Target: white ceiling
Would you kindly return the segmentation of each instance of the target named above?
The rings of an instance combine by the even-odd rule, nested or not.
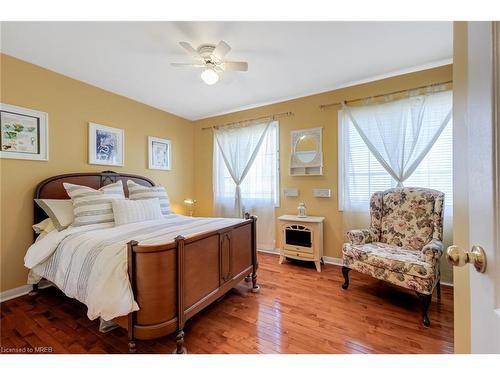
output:
[[[192,120],[329,90],[349,84],[399,72],[416,70],[449,63],[452,56],[452,22],[1,22],[1,50],[5,53],[88,83]],[[227,72],[215,86],[204,85],[199,76],[201,70],[172,68],[170,62],[190,62],[190,58],[177,42],[188,41],[195,47],[205,43],[216,44],[222,38],[234,48],[226,57],[230,60],[243,60],[249,63],[249,72]]]

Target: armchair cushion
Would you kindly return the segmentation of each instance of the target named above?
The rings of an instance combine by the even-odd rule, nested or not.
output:
[[[343,249],[343,258],[348,257],[353,259],[373,266],[378,268],[382,268],[390,271],[410,275],[421,278],[434,278],[436,274],[435,262],[431,263],[427,263],[421,259],[421,252],[403,248],[379,242],[355,245],[349,244],[344,244]]]

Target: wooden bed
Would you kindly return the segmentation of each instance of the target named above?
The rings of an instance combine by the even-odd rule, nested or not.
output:
[[[178,235],[174,242],[151,246],[142,246],[131,238],[128,244],[128,273],[135,300],[140,307],[139,311],[114,319],[117,324],[128,330],[129,352],[136,352],[136,340],[154,339],[177,331],[175,353],[181,354],[186,352],[184,345],[184,327],[187,320],[221,297],[242,280],[252,281],[252,292],[260,290],[257,284],[256,227],[256,218],[247,214],[246,220],[241,223],[186,239]],[[63,186],[63,182],[88,186],[96,189],[122,179],[126,197],[128,193],[126,181],[131,180],[145,186],[154,186],[153,181],[143,176],[116,173],[111,171],[105,171],[100,173],[77,173],[54,176],[43,181],[36,187],[35,198],[46,199],[69,199]],[[35,202],[34,221],[38,223],[47,217],[44,211]],[[36,293],[38,286],[34,284],[32,292]]]

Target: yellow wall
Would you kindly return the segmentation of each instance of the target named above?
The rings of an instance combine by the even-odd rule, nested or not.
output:
[[[468,51],[467,34],[467,22],[454,22],[454,64],[453,69],[454,91],[453,106],[454,116],[454,209],[453,226],[454,230],[453,243],[464,249],[469,248],[469,228],[468,191],[467,152],[462,151],[468,149],[467,142],[467,126],[464,115],[467,110],[467,55]],[[455,329],[454,342],[455,353],[470,353],[470,343],[471,339],[470,326],[470,306],[469,267],[454,267],[453,273],[454,283],[454,325]]]
[[[452,65],[442,67],[385,79],[288,101],[201,120],[195,122],[195,171],[194,192],[197,200],[196,215],[213,215],[212,172],[212,131],[201,129],[204,127],[263,116],[274,113],[292,111],[294,116],[280,119],[280,155],[280,185],[281,189],[288,187],[298,188],[301,195],[297,198],[285,198],[281,193],[281,205],[276,210],[276,216],[288,213],[296,213],[299,201],[305,201],[308,214],[325,217],[324,240],[325,256],[341,258],[341,245],[344,239],[342,214],[338,209],[338,189],[337,168],[338,164],[337,129],[337,107],[327,110],[320,110],[318,105],[408,89],[429,84],[452,80]],[[323,126],[324,176],[290,177],[289,172],[289,161],[291,149],[290,130]],[[333,196],[329,199],[312,197],[312,188],[333,188]],[[449,267],[443,265],[443,279],[451,281]]]
[[[193,126],[191,122],[154,108],[8,56],[0,55],[1,73],[0,102],[47,112],[49,116],[49,162],[6,159],[0,159],[1,179],[1,279],[0,292],[26,284],[27,271],[23,265],[23,257],[33,238],[32,226],[33,216],[33,195],[35,186],[42,180],[53,175],[72,172],[112,170],[143,175],[166,187],[170,196],[174,211],[183,213],[182,199],[193,194]],[[88,165],[88,121],[125,129],[125,167]],[[157,171],[147,169],[147,136],[155,136],[172,140],[173,171]]]

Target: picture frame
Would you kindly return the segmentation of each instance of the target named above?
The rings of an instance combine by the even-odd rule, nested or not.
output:
[[[95,123],[89,122],[89,164],[120,166],[124,166],[124,130]]]
[[[171,141],[167,139],[163,139],[151,136],[148,136],[148,165],[149,169],[168,170],[172,170],[172,154]]]
[[[49,160],[48,121],[48,113],[4,103],[0,103],[0,158],[45,161]]]

